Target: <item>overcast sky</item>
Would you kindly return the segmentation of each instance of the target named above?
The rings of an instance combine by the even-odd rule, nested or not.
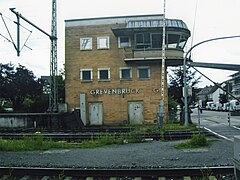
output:
[[[166,18],[182,19],[187,25],[190,30],[192,35],[189,39],[185,51],[189,49],[193,43],[193,45],[204,40],[219,37],[236,35],[240,35],[240,25],[239,21],[240,17],[240,0],[166,0]],[[163,14],[163,0],[57,0],[58,55],[58,64],[60,69],[64,63],[64,20],[71,19],[75,19],[114,16],[138,15],[151,14]],[[31,50],[27,47],[23,47],[20,58],[18,57],[13,45],[0,35],[0,63],[7,63],[20,64],[25,66],[30,70],[38,77],[42,75],[49,75],[50,59],[50,41],[48,37],[40,32],[30,25],[21,20],[21,24],[25,27],[21,29],[21,46],[22,46],[32,30],[32,32],[26,44]],[[16,17],[8,8],[16,8],[16,11],[20,13],[27,19],[51,35],[51,12],[52,0],[0,0],[0,11],[16,44],[16,25],[12,21],[16,21]],[[216,41],[204,44],[195,48],[192,52],[192,59],[197,62],[228,63],[235,64],[239,64],[240,52],[240,38]],[[220,82],[229,79],[229,75],[235,73],[234,71],[217,70],[202,68],[197,68],[203,73],[216,82]],[[6,29],[0,17],[0,34],[10,39]],[[199,84],[199,88],[212,83],[202,77],[202,83]]]

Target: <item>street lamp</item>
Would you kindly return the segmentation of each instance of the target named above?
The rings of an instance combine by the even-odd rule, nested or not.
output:
[[[214,38],[203,41],[196,44],[189,49],[186,53],[184,57],[183,67],[184,83],[184,107],[185,105],[184,112],[184,126],[188,126],[189,125],[188,120],[188,109],[187,92],[186,71],[186,65],[187,57],[192,50],[196,47],[202,44],[212,41],[227,39],[234,38],[240,38],[240,35],[235,35],[237,36],[230,36]]]

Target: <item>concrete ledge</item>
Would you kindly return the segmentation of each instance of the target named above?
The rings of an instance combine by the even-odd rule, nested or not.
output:
[[[235,176],[237,180],[240,180],[240,136],[235,136],[234,139],[234,158],[233,162],[234,160],[235,172]]]
[[[58,113],[0,113],[0,128],[41,128],[45,129],[50,127],[52,128],[56,127],[57,128],[61,120],[60,115],[62,114]]]

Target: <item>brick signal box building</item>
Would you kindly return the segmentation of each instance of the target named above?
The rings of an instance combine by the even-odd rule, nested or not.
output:
[[[82,121],[86,125],[106,125],[127,123],[132,124],[154,123],[161,98],[161,75],[163,15],[142,15],[140,16],[129,16],[66,20],[65,23],[65,57],[66,79],[65,78],[66,101],[69,111],[75,108],[80,108]],[[166,19],[166,66],[174,66],[181,65],[183,61],[183,49],[190,35],[190,31],[182,20],[172,19]],[[165,103],[165,112],[167,112],[167,93],[165,93],[164,101]],[[165,77],[165,92],[167,92],[167,81]]]

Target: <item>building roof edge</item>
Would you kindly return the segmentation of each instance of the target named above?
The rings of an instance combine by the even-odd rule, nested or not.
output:
[[[163,14],[146,14],[144,15],[135,15],[119,16],[113,16],[99,17],[89,18],[73,19],[68,19],[63,21],[68,22],[81,21],[96,20],[101,20],[114,19],[125,18],[129,18],[144,17],[153,17],[162,16],[163,18]]]

